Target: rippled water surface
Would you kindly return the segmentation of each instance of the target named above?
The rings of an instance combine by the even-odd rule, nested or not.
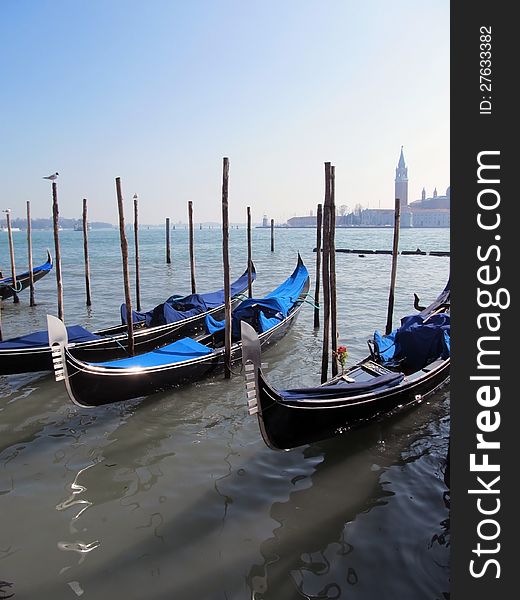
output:
[[[0,597],[58,599],[84,598],[215,599],[441,599],[449,596],[449,495],[444,476],[449,433],[449,391],[445,389],[426,404],[338,439],[284,452],[272,452],[262,442],[255,417],[248,416],[242,376],[225,382],[220,376],[143,399],[86,411],[71,404],[63,386],[48,375],[25,374],[0,377]],[[117,322],[123,294],[118,231],[90,231],[93,307],[85,308],[82,235],[72,231],[61,232],[66,321],[93,329]],[[386,255],[337,254],[338,317],[341,343],[349,347],[349,362],[364,357],[372,331],[385,328],[391,257]],[[173,293],[189,293],[187,230],[178,227],[172,234],[172,265],[165,265],[164,231],[144,228],[140,231],[142,305],[146,310]],[[313,310],[305,305],[292,331],[265,355],[270,381],[279,386],[312,385],[319,380],[321,336],[312,330]],[[315,263],[315,232],[311,230],[276,230],[276,251],[270,253],[269,230],[255,229],[253,238],[257,296],[269,291],[291,273],[299,250],[312,275]],[[412,311],[414,291],[427,303],[443,288],[449,273],[449,257],[399,256],[394,322]],[[2,323],[4,338],[44,328],[46,313],[56,314],[55,271],[36,284],[37,307],[29,308],[27,290],[20,295],[21,303],[3,302]],[[198,292],[222,287],[221,232],[215,229],[195,230]],[[392,249],[392,231],[387,229],[337,230],[337,247]],[[400,250],[449,250],[448,230],[402,230]],[[240,275],[246,267],[246,231],[231,230],[232,277]],[[53,248],[52,232],[34,232],[34,264],[45,262],[45,247]],[[26,269],[25,232],[14,232],[18,272]],[[0,232],[0,269],[9,272],[8,239]]]

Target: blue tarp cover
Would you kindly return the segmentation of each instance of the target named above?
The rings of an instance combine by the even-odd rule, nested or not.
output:
[[[309,276],[308,271],[304,264],[300,261],[295,270],[287,280],[263,298],[251,298],[242,302],[232,313],[232,334],[235,339],[240,338],[240,322],[245,321],[249,323],[260,333],[267,331],[276,325],[287,316],[289,311],[297,300]],[[209,315],[205,319],[206,327],[209,333],[213,333],[224,328],[225,321],[217,321]]]
[[[385,336],[376,331],[374,335],[374,342],[382,360],[382,364],[392,364],[400,361],[407,370],[417,371],[438,358],[447,358],[450,354],[450,315],[446,313],[440,313],[426,319],[420,314],[404,317],[399,328]]]
[[[89,363],[95,366],[100,366],[118,369],[137,368],[144,368],[178,363],[208,355],[214,351],[191,338],[183,338],[173,343],[146,353],[132,357],[97,363]]]
[[[49,346],[48,330],[35,332],[26,335],[17,337],[1,342],[0,343],[0,350],[17,349],[35,347],[44,347]],[[100,336],[92,333],[78,325],[66,327],[67,331],[69,343],[75,343],[100,339]]]
[[[322,400],[333,400],[369,392],[374,391],[379,391],[396,386],[404,379],[404,374],[400,373],[393,373],[382,375],[371,380],[357,383],[341,383],[332,385],[306,388],[300,388],[277,391],[285,400],[303,400],[307,399]]]
[[[218,307],[224,304],[224,289],[204,294],[192,294],[184,297],[176,295],[170,297],[165,302],[158,305],[153,309],[147,312],[140,312],[132,311],[133,322],[138,322],[145,321],[147,326],[158,326],[176,322],[205,312]],[[247,288],[248,282],[247,271],[231,285],[231,297],[235,296]],[[121,304],[121,317],[123,325],[127,322],[126,313],[126,304]],[[253,271],[252,276],[254,281],[257,274]]]
[[[42,271],[50,271],[52,268],[52,262],[48,261],[43,264],[33,268],[33,274],[36,274]],[[0,279],[0,285],[12,285],[13,281],[12,275],[11,276]],[[29,271],[27,271],[17,275],[17,280],[19,280],[29,276]]]

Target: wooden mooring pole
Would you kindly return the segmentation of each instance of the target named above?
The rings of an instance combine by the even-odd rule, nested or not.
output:
[[[33,307],[37,304],[35,303],[34,284],[33,264],[32,247],[32,225],[31,220],[30,201],[26,201],[27,213],[27,236],[28,258],[29,284],[30,302],[30,306]]]
[[[126,315],[128,338],[128,352],[131,357],[135,354],[134,344],[133,328],[132,305],[130,291],[128,260],[128,245],[126,237],[125,228],[124,211],[120,177],[115,178],[116,186],[116,191],[118,204],[119,222],[121,249],[122,254],[123,272],[126,310]]]
[[[274,235],[274,219],[271,219],[271,252],[274,252],[275,248]]]
[[[247,210],[247,257],[248,279],[248,297],[251,298],[253,294],[252,291],[252,285],[253,281],[252,276],[252,234],[251,213],[251,209],[248,205]]]
[[[231,378],[231,315],[230,280],[229,253],[229,226],[228,203],[229,162],[228,158],[224,156],[223,161],[222,199],[222,220],[223,242],[223,258],[224,280],[225,312],[225,379]]]
[[[323,295],[323,338],[322,355],[321,382],[324,383],[328,377],[329,347],[330,319],[330,233],[331,211],[331,182],[330,178],[331,162],[325,162],[325,196],[323,210],[323,263],[322,267]]]
[[[53,204],[52,209],[55,252],[55,265],[54,265],[56,273],[57,289],[58,318],[63,321],[64,319],[63,292],[61,262],[61,255],[59,239],[59,213],[57,189],[57,185],[56,181],[52,181],[52,188]]]
[[[322,204],[320,202],[317,206],[316,243],[316,273],[315,284],[314,307],[314,328],[317,329],[320,325],[320,319],[319,315],[320,311],[320,280],[322,245],[322,230],[323,208]]]
[[[166,262],[167,264],[171,264],[170,240],[170,219],[166,217]]]
[[[135,255],[135,275],[136,297],[136,310],[141,312],[140,287],[140,277],[139,262],[139,258],[138,221],[138,195],[134,194],[133,198],[134,204],[134,233]]]
[[[9,248],[10,252],[11,273],[12,281],[13,297],[13,301],[15,304],[19,303],[19,299],[17,293],[17,287],[16,270],[14,252],[14,246],[13,242],[11,222],[10,217],[10,209],[6,209],[4,212],[6,213],[6,218],[8,233]]]
[[[332,377],[336,376],[338,372],[337,339],[338,341],[337,316],[337,302],[336,279],[335,244],[336,214],[335,201],[335,166],[331,166],[330,177],[330,193],[331,197],[330,210],[331,214],[330,229],[329,255],[330,267],[330,292],[331,314],[331,343],[332,365]]]
[[[191,200],[188,203],[189,234],[189,252],[190,262],[191,284],[191,290],[192,294],[196,294],[195,268],[194,243],[193,215],[193,204]]]
[[[84,258],[85,281],[86,297],[86,306],[91,306],[91,295],[90,272],[89,254],[88,247],[88,222],[87,203],[87,199],[83,198],[82,225],[83,236]]]
[[[395,201],[394,226],[392,257],[391,279],[389,295],[387,319],[385,332],[387,336],[392,330],[392,324],[394,304],[395,286],[397,267],[398,248],[400,223],[400,199],[396,198]]]

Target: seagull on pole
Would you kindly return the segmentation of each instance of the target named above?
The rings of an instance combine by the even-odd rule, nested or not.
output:
[[[55,173],[49,176],[44,177],[42,178],[47,179],[51,181],[55,181],[57,178],[59,174],[58,172]]]

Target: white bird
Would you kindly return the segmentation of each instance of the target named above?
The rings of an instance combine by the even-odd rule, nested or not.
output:
[[[42,178],[47,179],[51,181],[55,181],[57,178],[59,174],[58,172],[55,173],[49,176],[44,177]]]

